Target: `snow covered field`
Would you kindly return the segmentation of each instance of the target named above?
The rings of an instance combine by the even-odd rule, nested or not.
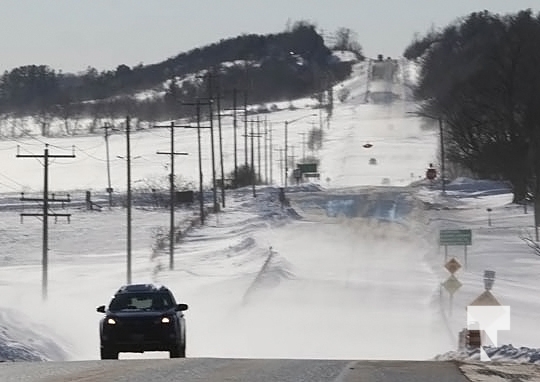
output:
[[[437,356],[458,358],[470,355],[448,353],[457,349],[457,333],[466,326],[465,307],[483,291],[482,276],[485,269],[497,271],[493,292],[502,304],[512,306],[511,330],[499,333],[499,343],[534,348],[540,341],[537,325],[538,300],[536,289],[540,260],[520,237],[532,233],[533,215],[510,203],[511,195],[505,185],[463,179],[456,181],[445,195],[421,181],[428,163],[437,163],[437,130],[423,130],[421,121],[407,113],[415,106],[402,101],[391,105],[362,104],[361,89],[364,84],[360,66],[355,77],[342,85],[352,87],[352,98],[337,106],[329,128],[324,128],[323,147],[314,154],[321,159],[321,179],[318,185],[290,187],[291,209],[281,209],[277,195],[281,171],[277,151],[273,155],[273,186],[259,187],[254,199],[249,188],[227,193],[227,206],[220,214],[210,216],[205,226],[188,231],[176,246],[175,270],[168,270],[167,249],[156,250],[156,238],[168,229],[168,210],[140,209],[133,210],[133,282],[160,282],[170,287],[180,301],[188,303],[188,357],[237,357],[362,359],[431,359]],[[20,225],[18,211],[0,211],[0,245],[0,359],[98,359],[99,351],[97,306],[108,302],[113,292],[126,281],[126,211],[120,207],[95,213],[71,207],[71,224],[61,221],[50,225],[49,260],[49,300],[41,302],[41,221],[28,218]],[[55,191],[102,190],[106,185],[104,138],[48,139],[51,151],[67,154],[75,143],[77,159],[55,159],[50,168],[50,189]],[[16,158],[15,145],[20,144],[25,153],[42,154],[44,141],[26,139],[0,142],[3,192],[40,192],[43,167],[35,160]],[[167,129],[133,133],[133,184],[166,176],[168,157],[155,152],[169,148]],[[468,249],[467,267],[455,273],[463,285],[455,294],[452,303],[440,285],[450,274],[443,268],[444,253],[437,243],[439,228],[471,228],[474,242]],[[177,149],[191,154],[177,159],[177,172],[188,182],[197,182],[196,134],[190,130],[178,133]],[[310,107],[271,113],[274,145],[283,145],[283,123],[312,114]],[[319,118],[306,117],[290,124],[288,140],[297,157],[302,151],[302,137]],[[113,160],[112,183],[117,191],[125,188],[125,160]],[[232,170],[232,129],[229,122],[224,127],[224,154],[227,171]],[[111,158],[125,155],[124,136],[111,136]],[[210,170],[209,139],[204,140],[204,177],[208,185]],[[166,357],[166,352],[140,355],[121,354],[121,358]],[[177,211],[177,222],[192,218],[192,209]],[[463,249],[451,246],[449,253],[463,263]],[[492,208],[490,227],[486,210]]]

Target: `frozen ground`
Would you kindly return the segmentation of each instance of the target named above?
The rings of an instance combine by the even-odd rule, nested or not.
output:
[[[175,270],[168,270],[167,250],[157,244],[168,228],[168,210],[138,209],[133,210],[133,282],[160,282],[170,287],[181,301],[188,303],[188,357],[229,357],[383,359],[472,358],[476,355],[456,353],[458,332],[467,325],[464,314],[467,304],[483,291],[482,276],[484,269],[497,271],[493,294],[512,309],[511,330],[499,333],[499,344],[528,347],[533,354],[538,343],[536,286],[540,260],[522,238],[532,233],[532,213],[524,214],[521,206],[512,205],[510,192],[505,185],[461,179],[452,184],[446,194],[420,181],[429,163],[437,163],[436,131],[422,128],[422,122],[408,113],[415,105],[399,102],[393,105],[362,104],[363,71],[358,66],[355,78],[347,83],[359,95],[337,106],[329,129],[325,125],[322,149],[312,152],[321,159],[321,184],[288,189],[293,208],[283,210],[276,199],[281,170],[278,151],[273,153],[273,186],[258,188],[254,199],[249,188],[228,193],[224,212],[210,216],[206,225],[186,232],[176,247]],[[27,359],[68,360],[97,359],[99,355],[97,306],[108,302],[113,292],[126,281],[126,212],[121,206],[95,213],[71,207],[71,224],[60,220],[49,228],[49,300],[41,302],[41,221],[27,217],[21,225],[17,210],[0,210],[0,240],[3,250],[0,261],[0,359],[15,360]],[[75,143],[77,159],[56,159],[50,167],[51,187],[54,191],[102,190],[106,185],[103,137],[82,137],[71,140],[49,139],[50,150],[66,154]],[[0,157],[3,162],[1,192],[8,193],[23,191],[39,195],[43,169],[39,161],[14,157],[16,144],[20,144],[25,153],[42,153],[44,142],[34,138],[0,142]],[[169,148],[167,130],[135,132],[133,146],[133,184],[143,184],[166,176],[168,158],[155,152]],[[449,275],[443,267],[444,253],[437,243],[440,228],[471,228],[474,242],[468,249],[467,265],[455,274],[463,284],[451,301],[440,285]],[[301,133],[308,133],[312,125],[311,108],[271,113],[275,150],[283,143],[283,121],[304,118],[289,125],[289,149],[298,157],[303,149]],[[176,148],[193,154],[177,160],[177,172],[188,182],[197,180],[195,133],[191,130],[182,133]],[[114,159],[112,169],[114,188],[121,191],[125,182],[125,160]],[[232,169],[232,127],[224,125],[224,155],[227,168]],[[124,136],[111,137],[112,157],[124,155]],[[194,218],[195,211],[190,209],[177,211],[178,223]],[[449,253],[464,264],[463,248],[451,247]],[[204,154],[205,185],[209,178],[209,155]],[[124,357],[167,357],[166,353],[120,356]],[[491,226],[487,225],[487,207],[491,208]],[[519,357],[520,361],[533,362],[535,358]],[[208,138],[203,149],[208,153]],[[240,164],[245,159],[240,149]],[[501,355],[508,347],[496,351]]]

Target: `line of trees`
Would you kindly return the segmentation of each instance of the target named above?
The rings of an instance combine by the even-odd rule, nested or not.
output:
[[[141,120],[153,122],[162,119],[169,119],[182,116],[180,105],[183,100],[189,100],[202,95],[205,90],[200,79],[193,78],[192,74],[203,73],[210,68],[220,74],[221,88],[226,89],[248,90],[250,103],[259,103],[303,97],[324,90],[329,86],[328,81],[322,85],[321,78],[331,79],[332,83],[342,80],[350,74],[351,64],[331,61],[331,52],[313,26],[306,22],[297,22],[292,29],[278,34],[260,35],[243,35],[189,51],[159,63],[145,66],[139,65],[132,68],[123,64],[112,70],[100,72],[90,66],[81,74],[64,74],[44,65],[27,65],[5,72],[0,78],[0,113],[16,116],[37,116],[42,126],[42,133],[46,135],[49,121],[53,118],[60,118],[66,121],[66,130],[69,130],[67,121],[83,117],[102,118],[121,117],[127,113]],[[135,98],[136,92],[153,88],[160,96]],[[224,93],[222,102],[225,107],[230,107],[233,94]],[[352,44],[351,37],[344,42]],[[230,64],[223,66],[224,61]]]
[[[481,178],[503,179],[512,183],[515,202],[523,201],[529,194],[540,195],[540,14],[535,15],[528,9],[515,14],[499,15],[486,11],[473,13],[439,31],[430,31],[423,37],[415,39],[405,50],[404,57],[421,63],[420,79],[414,94],[421,103],[419,114],[443,120],[446,156],[448,160],[459,165]]]

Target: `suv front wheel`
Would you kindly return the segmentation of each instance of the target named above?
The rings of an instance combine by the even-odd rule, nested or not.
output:
[[[169,351],[170,358],[185,358],[185,345],[183,345],[179,343],[178,343],[174,345]]]
[[[102,347],[100,350],[100,355],[102,360],[113,359],[118,359],[118,351],[116,351],[113,349]]]

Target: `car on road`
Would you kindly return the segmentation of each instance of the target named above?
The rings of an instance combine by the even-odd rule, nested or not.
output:
[[[186,325],[183,312],[188,309],[188,305],[183,303],[177,303],[171,291],[164,286],[153,284],[130,284],[119,288],[107,307],[103,305],[97,307],[96,311],[105,314],[99,324],[101,359],[118,359],[118,353],[123,352],[169,351],[170,358],[184,358],[186,353]]]

